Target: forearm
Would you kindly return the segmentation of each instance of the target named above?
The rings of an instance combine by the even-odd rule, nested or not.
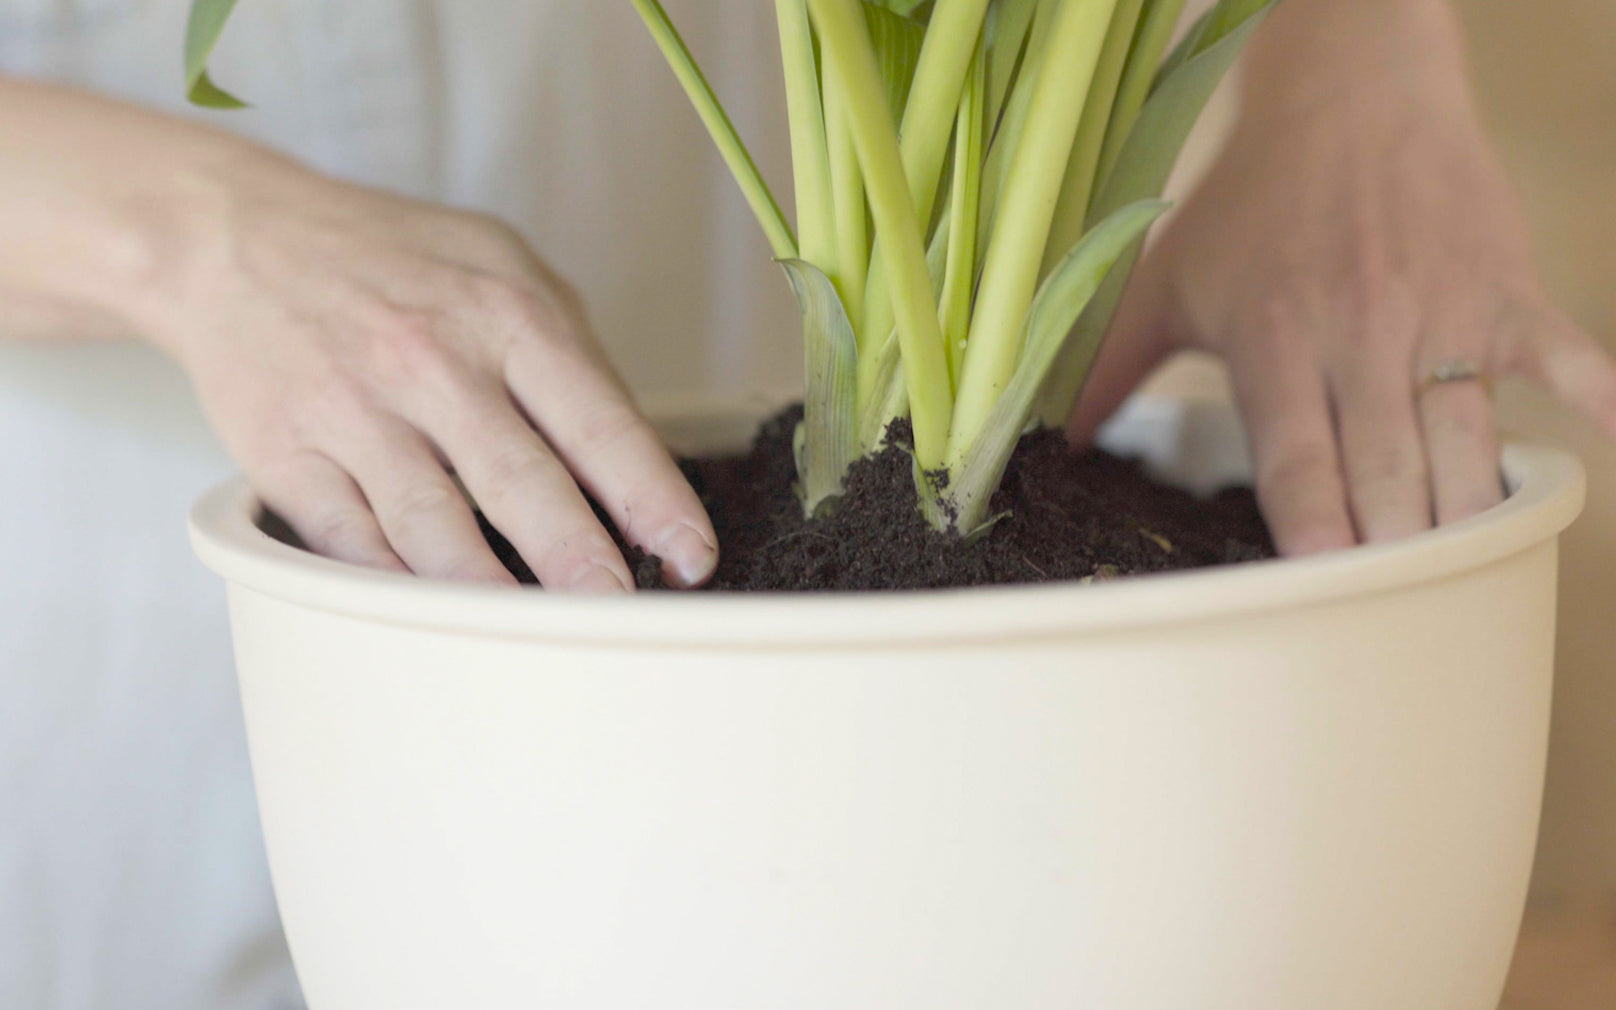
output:
[[[102,336],[120,333],[157,338],[152,325],[158,303],[170,301],[201,244],[196,233],[221,189],[215,182],[250,148],[239,140],[192,124],[72,90],[0,77],[0,222],[0,338]]]
[[[35,342],[50,341],[100,341],[123,340],[139,335],[127,320],[79,302],[44,296],[14,288],[0,287],[0,342],[11,341]]]
[[[1434,104],[1450,114],[1471,112],[1463,32],[1450,0],[1283,0],[1252,44],[1248,58],[1244,110],[1249,119],[1315,114],[1320,105]]]

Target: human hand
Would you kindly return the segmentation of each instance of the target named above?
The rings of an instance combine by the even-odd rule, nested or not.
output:
[[[1246,115],[1220,162],[1141,264],[1070,429],[1084,441],[1149,370],[1177,348],[1198,346],[1227,360],[1253,449],[1259,498],[1280,550],[1295,555],[1392,540],[1479,513],[1502,500],[1497,439],[1486,381],[1428,382],[1446,362],[1474,363],[1496,380],[1516,375],[1544,383],[1616,436],[1616,368],[1594,342],[1548,303],[1535,271],[1520,205],[1475,118],[1458,69],[1443,69],[1444,50],[1426,46],[1423,60],[1341,58],[1345,28],[1333,34],[1338,63],[1317,67],[1285,66],[1284,74],[1253,82]],[[1325,0],[1295,11],[1296,23],[1320,10]],[[1418,66],[1422,80],[1398,79],[1399,68]]]
[[[331,181],[256,150],[236,153],[227,172],[195,186],[199,211],[188,216],[182,261],[165,265],[138,322],[188,370],[212,423],[265,502],[319,553],[359,564],[455,580],[513,582],[484,540],[450,472],[458,476],[492,524],[509,539],[547,588],[619,593],[635,586],[623,558],[588,506],[579,484],[600,502],[629,541],[664,559],[670,583],[692,586],[707,579],[716,565],[715,535],[700,502],[597,349],[577,295],[537,259],[515,233],[494,221]]]

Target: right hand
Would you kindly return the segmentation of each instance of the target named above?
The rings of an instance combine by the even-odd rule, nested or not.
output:
[[[1584,412],[1616,440],[1616,361],[1551,304],[1534,266],[1526,217],[1473,107],[1463,62],[1463,35],[1447,2],[1297,0],[1277,12],[1253,44],[1243,116],[1217,163],[1138,268],[1072,424],[1073,439],[1082,444],[1156,363],[1185,346],[1213,352],[1227,360],[1254,456],[1257,494],[1279,551],[1292,556],[1393,541],[1483,513],[1503,501],[1498,437],[1485,381],[1428,382],[1445,362],[1473,363],[1487,376],[1536,380]]]
[[[717,564],[716,538],[702,505],[595,345],[578,295],[546,267],[511,229],[489,219],[339,183],[254,149],[196,192],[179,263],[154,256],[155,277],[142,326],[187,369],[213,425],[260,495],[315,551],[343,561],[442,579],[511,583],[512,578],[488,547],[451,473],[456,474],[492,524],[510,540],[547,588],[602,593],[628,592],[635,586],[624,559],[590,509],[580,485],[601,503],[628,541],[663,559],[670,584],[690,587],[708,579]]]

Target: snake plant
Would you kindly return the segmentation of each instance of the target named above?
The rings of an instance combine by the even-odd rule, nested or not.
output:
[[[658,0],[627,0],[637,10],[737,181],[801,305],[806,369],[805,417],[796,442],[800,495],[809,515],[836,506],[849,466],[880,447],[891,420],[909,417],[919,507],[933,525],[971,535],[991,524],[987,508],[1018,440],[1032,422],[1060,422],[1074,404],[1149,227],[1167,207],[1160,199],[1173,164],[1204,104],[1275,0],[1221,0],[1170,49],[1186,0],[775,0],[793,160],[795,226],[787,217],[693,56]],[[193,102],[225,108],[240,104],[209,77],[206,62],[236,0],[195,0],[186,49],[186,79]]]

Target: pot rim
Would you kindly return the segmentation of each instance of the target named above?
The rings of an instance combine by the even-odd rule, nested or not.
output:
[[[280,542],[257,528],[261,505],[243,477],[233,478],[202,495],[190,515],[190,536],[199,559],[231,585],[301,606],[376,623],[485,637],[607,647],[730,649],[935,646],[941,643],[979,644],[1119,631],[1147,625],[1176,625],[1230,616],[1279,612],[1432,582],[1475,571],[1556,538],[1578,517],[1585,501],[1586,476],[1581,462],[1567,451],[1541,444],[1513,442],[1504,448],[1504,473],[1512,494],[1503,504],[1479,516],[1393,544],[1359,547],[1334,554],[1137,577],[1086,586],[1072,583],[876,593],[644,593],[626,598],[588,597],[433,581],[336,562]],[[716,409],[710,406],[676,412],[685,419],[758,416],[752,408]]]

